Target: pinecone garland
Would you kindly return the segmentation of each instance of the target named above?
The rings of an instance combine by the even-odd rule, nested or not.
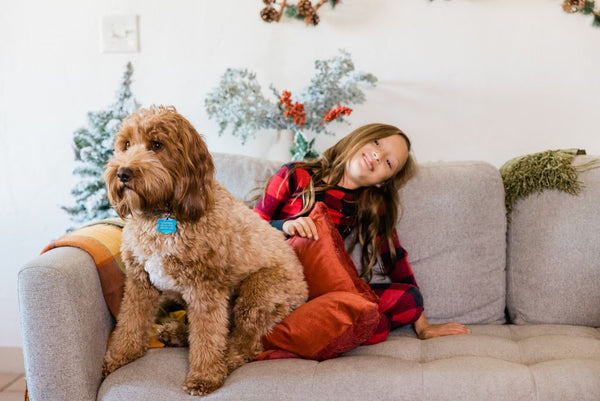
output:
[[[270,23],[276,20],[278,14],[277,10],[273,7],[272,6],[268,6],[264,8],[263,8],[260,13],[261,18],[266,22]]]
[[[311,15],[305,17],[305,21],[306,25],[312,25],[317,26],[320,20],[320,19],[317,13],[316,12]]]
[[[293,6],[286,7],[284,12],[286,16],[287,17],[292,18],[296,18],[298,15],[298,11],[296,6],[295,5],[291,5]]]
[[[564,0],[563,5],[563,9],[564,11],[569,13],[573,13],[577,12],[580,8],[583,8],[586,4],[586,0]]]
[[[595,3],[594,1],[585,1],[583,5],[580,9],[580,12],[584,14],[585,15],[589,15],[594,13]]]
[[[312,4],[310,0],[300,0],[297,4],[298,13],[307,17],[312,16],[315,12]]]
[[[333,7],[339,3],[339,0],[319,0],[314,3],[310,0],[297,0],[294,5],[292,1],[288,4],[288,0],[283,0],[279,2],[276,0],[262,0],[266,6],[260,12],[261,18],[266,22],[279,22],[282,15],[300,20],[304,20],[306,25],[311,25],[315,26],[319,24],[320,20],[318,13],[319,8],[325,4],[329,4]],[[279,7],[279,11],[275,11],[275,7]],[[572,0],[564,0],[568,2]]]

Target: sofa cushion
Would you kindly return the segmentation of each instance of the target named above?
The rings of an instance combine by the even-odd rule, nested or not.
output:
[[[509,315],[512,321],[518,324],[531,323],[550,323],[600,326],[600,248],[597,243],[600,226],[599,200],[600,196],[600,167],[578,174],[583,188],[579,196],[575,196],[556,190],[547,190],[517,202],[511,215],[512,219],[508,232],[508,251],[507,270],[508,286],[507,303]],[[573,165],[584,164],[600,156],[576,156]]]
[[[212,153],[215,166],[215,176],[217,180],[231,192],[234,197],[244,201],[249,201],[256,195],[260,194],[267,180],[277,172],[283,163],[265,160],[242,155],[218,153]]]
[[[417,176],[406,184],[401,193],[404,213],[397,227],[402,244],[407,250],[410,263],[423,295],[425,312],[432,323],[456,321],[467,324],[486,323],[501,323],[505,321],[505,299],[506,225],[503,184],[498,170],[492,165],[482,162],[439,162],[420,164]]]
[[[525,326],[502,325],[470,326],[473,334],[420,340],[409,330],[395,330],[385,342],[369,346],[361,346],[339,358],[319,362],[301,359],[287,359],[253,362],[238,368],[226,380],[222,388],[201,399],[206,400],[283,400],[300,401],[317,399],[353,401],[374,400],[436,401],[449,400],[478,401],[482,400],[507,401],[519,400],[570,401],[597,401],[600,397],[600,332],[594,328],[553,325]],[[188,367],[187,349],[183,348],[149,350],[147,355],[119,369],[107,377],[100,387],[97,401],[117,401],[135,399],[171,400],[172,401],[193,399],[181,389]]]

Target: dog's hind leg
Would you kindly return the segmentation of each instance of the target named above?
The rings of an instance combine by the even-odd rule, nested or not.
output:
[[[106,376],[118,368],[140,357],[146,352],[149,342],[149,335],[158,306],[159,293],[157,289],[152,286],[145,271],[140,267],[130,269],[128,264],[128,274],[125,285],[124,296],[117,319],[117,326],[110,340],[110,344],[105,356],[103,366],[103,376]]]
[[[224,353],[226,348],[229,320],[228,303],[229,305],[228,288],[216,288],[214,283],[197,283],[194,288],[183,293],[183,297],[187,304],[189,328],[189,371],[183,386],[184,390],[193,395],[206,395],[219,388],[223,383],[228,373]]]
[[[164,292],[160,299],[160,304],[155,323],[157,323],[156,336],[158,340],[168,347],[189,347],[188,338],[189,327],[187,323],[187,317],[181,318],[181,313],[185,316],[187,308],[183,299],[179,300],[174,298],[171,294],[167,296]],[[174,311],[177,315],[171,315]]]
[[[185,323],[177,320],[162,322],[158,327],[156,333],[157,339],[168,347],[185,347],[189,346],[188,337],[189,326]]]
[[[261,338],[269,332],[273,326],[285,318],[291,311],[305,300],[306,287],[296,289],[290,284],[295,282],[289,278],[287,272],[278,268],[270,268],[266,267],[258,270],[243,280],[237,292],[238,297],[233,308],[233,326],[229,338],[227,360],[229,373],[250,360],[263,351]]]

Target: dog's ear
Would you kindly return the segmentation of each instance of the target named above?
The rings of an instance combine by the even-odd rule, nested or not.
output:
[[[175,215],[178,220],[198,220],[204,213],[204,212],[213,206],[214,202],[213,183],[214,185],[214,165],[212,157],[200,135],[188,121],[181,117],[183,121],[179,126],[179,132],[183,146],[181,158],[185,166],[183,173],[176,185],[173,201],[171,206]]]

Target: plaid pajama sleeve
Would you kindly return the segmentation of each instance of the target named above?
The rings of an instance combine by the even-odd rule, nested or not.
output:
[[[414,323],[423,313],[423,298],[417,284],[410,266],[406,250],[401,245],[395,229],[392,233],[392,241],[395,248],[395,261],[393,261],[389,247],[385,240],[380,253],[382,262],[387,270],[392,283],[371,284],[371,287],[380,299],[379,310],[381,317],[379,325],[372,336],[363,344],[367,345],[379,343],[387,339],[390,331],[401,326]]]
[[[387,241],[383,241],[380,253],[382,262],[392,282],[410,284],[418,288],[418,286],[408,260],[408,255],[406,250],[401,245],[395,228],[392,233],[392,240],[395,250],[395,260],[392,260],[391,253]]]
[[[310,182],[310,176],[306,170],[302,169],[296,169],[291,175],[289,172],[293,164],[289,163],[282,166],[280,170],[271,178],[266,188],[265,194],[258,200],[254,210],[260,217],[270,222],[272,226],[281,230],[283,223],[286,219],[299,213],[304,205],[301,198],[297,197],[300,192]]]

